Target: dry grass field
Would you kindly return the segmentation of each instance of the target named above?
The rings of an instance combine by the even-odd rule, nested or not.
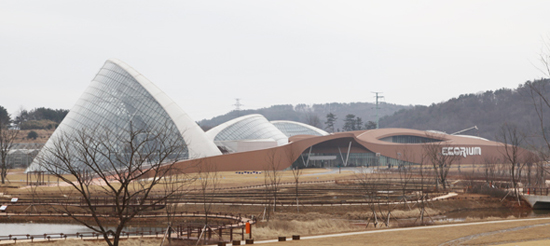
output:
[[[264,185],[264,174],[238,174],[235,172],[220,172],[219,187],[236,187],[260,185]],[[322,169],[306,169],[300,178],[300,182],[315,181],[321,181],[354,178],[356,175],[352,172],[348,171],[344,171],[341,173],[331,174],[327,174],[328,169]],[[5,193],[25,193],[30,191],[26,185],[28,179],[24,169],[11,169],[8,174],[8,181],[7,186],[11,186],[17,188],[16,190],[12,189],[2,188],[0,185],[0,192],[5,191]],[[50,185],[37,187],[36,192],[56,192],[61,191],[67,188],[67,185],[52,176],[46,175],[45,174],[44,181]],[[285,171],[280,174],[282,174],[281,183],[290,182],[294,182],[294,178],[291,171]],[[197,189],[201,186],[199,182],[190,182],[187,188],[192,189]],[[189,174],[180,178],[192,179],[196,178],[196,174]],[[70,175],[65,176],[70,180],[75,180]],[[36,177],[29,177],[29,180],[36,181]]]
[[[323,201],[336,202],[335,206],[301,206],[299,213],[295,206],[278,206],[276,212],[269,213],[269,221],[263,219],[267,207],[259,205],[212,205],[212,212],[253,215],[261,220],[254,226],[254,239],[259,240],[275,239],[279,236],[301,235],[301,236],[330,234],[342,232],[361,231],[378,231],[388,229],[388,227],[376,228],[365,228],[365,223],[372,214],[369,207],[365,205],[340,206],[337,202],[366,199],[368,198],[355,182],[339,181],[358,178],[358,174],[348,171],[340,173],[324,169],[305,169],[299,182],[320,181],[338,181],[329,183],[300,184],[302,192],[309,191],[308,196],[311,201]],[[437,228],[428,226],[420,230],[388,231],[361,235],[305,240],[294,242],[277,243],[276,245],[343,245],[364,245],[368,243],[379,245],[453,245],[458,242],[464,245],[485,245],[547,238],[544,232],[550,229],[550,220],[509,223],[485,224],[454,227]],[[476,215],[463,215],[464,222],[495,220],[502,220],[500,216],[488,215],[484,211],[502,209],[508,211],[519,211],[517,216],[508,219],[524,217],[525,207],[519,207],[513,202],[501,202],[499,198],[495,198],[485,195],[460,193],[456,198],[430,203],[426,210],[428,215],[435,218],[433,225],[455,223],[451,221],[440,221],[436,218],[443,218],[450,213],[474,211]],[[239,174],[235,172],[220,172],[219,187],[225,188],[236,187],[246,187],[239,189],[227,189],[223,191],[224,196],[220,201],[238,200],[262,202],[263,197],[259,196],[265,183],[264,174]],[[9,171],[10,184],[0,188],[0,192],[7,198],[13,195],[28,197],[34,192],[68,194],[70,187],[58,183],[50,177],[50,185],[32,189],[25,187],[26,177],[22,169]],[[389,229],[411,225],[406,219],[417,219],[421,209],[414,203],[408,205],[400,204],[392,207],[392,219]],[[281,199],[292,202],[294,191],[294,184],[283,184],[279,190]],[[122,245],[160,245],[160,241],[155,239],[131,239],[123,241]],[[44,243],[50,245],[93,245],[99,242],[76,240],[69,240],[61,242]],[[187,203],[179,205],[178,211],[202,211],[202,204]],[[198,182],[188,184],[188,195],[191,200],[198,194],[193,189],[200,188]],[[281,183],[291,183],[295,180],[291,171],[283,171]],[[0,221],[8,222],[25,221],[24,217],[1,218]],[[142,221],[136,220],[137,226],[161,222]],[[35,222],[52,220],[50,218],[34,218]],[[376,209],[388,210],[388,206],[381,206]],[[471,167],[462,166],[463,170],[474,169]],[[10,209],[24,209],[25,207],[15,208],[11,205]],[[42,243],[34,243],[31,245],[41,245]],[[433,196],[441,195],[435,192]],[[178,222],[184,223],[185,219]]]
[[[17,137],[14,141],[14,143],[39,143],[43,144],[46,143],[49,138],[53,133],[55,129],[49,129],[51,130],[45,129],[36,129],[34,130],[20,130],[20,131]],[[35,131],[38,135],[39,136],[35,139],[28,139],[27,136],[28,135],[30,131]]]

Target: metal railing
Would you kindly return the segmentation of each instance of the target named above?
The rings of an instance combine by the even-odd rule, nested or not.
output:
[[[541,188],[533,187],[529,187],[527,188],[523,188],[522,190],[522,194],[525,195],[534,195],[547,196],[550,194],[549,189],[550,188]]]

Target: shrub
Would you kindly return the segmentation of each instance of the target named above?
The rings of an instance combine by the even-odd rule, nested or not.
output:
[[[38,135],[35,131],[31,131],[27,134],[27,138],[30,139],[31,139],[35,140],[38,136]]]

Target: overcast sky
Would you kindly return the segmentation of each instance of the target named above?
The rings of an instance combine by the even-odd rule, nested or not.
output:
[[[502,88],[515,88],[518,84],[544,76],[536,67],[545,38],[550,34],[550,1],[318,1],[63,1],[41,1],[3,0],[0,4],[0,103],[14,116],[20,108],[30,109],[41,107],[70,109],[108,58],[117,58],[127,63],[157,85],[197,121],[226,113],[234,109],[235,99],[240,97],[243,109],[254,109],[279,104],[346,102],[374,102],[373,91],[382,92],[386,102],[407,105],[439,103],[462,94]]]

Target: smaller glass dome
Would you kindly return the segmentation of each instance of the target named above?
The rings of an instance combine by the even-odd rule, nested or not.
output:
[[[327,132],[316,127],[302,123],[293,121],[284,121],[280,120],[282,121],[272,121],[270,122],[288,137],[294,136],[297,135],[306,135],[323,136],[330,135]]]

